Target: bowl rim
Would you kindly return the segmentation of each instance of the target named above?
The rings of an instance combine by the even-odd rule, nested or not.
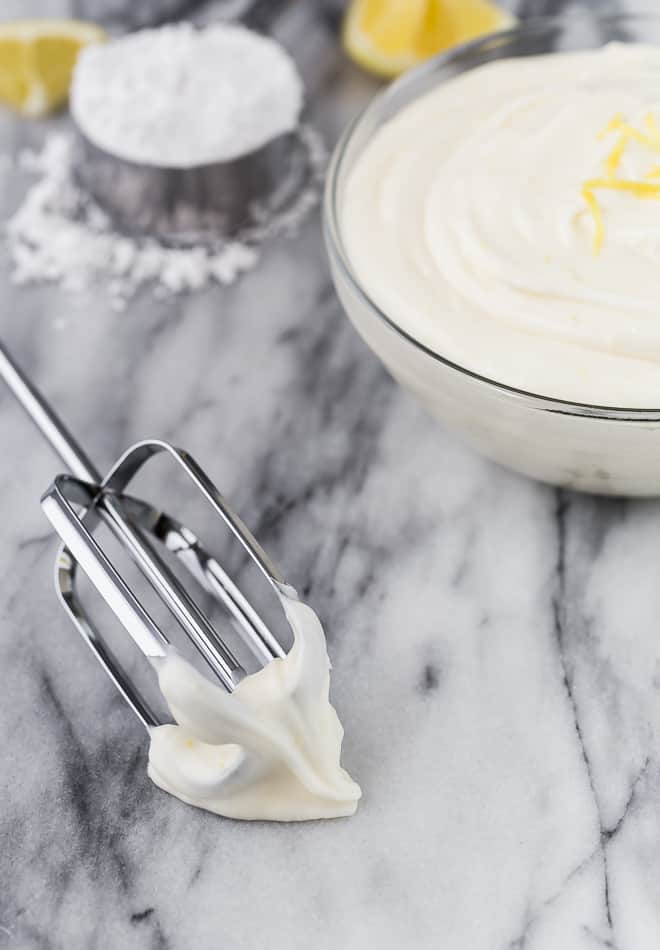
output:
[[[324,191],[322,221],[324,237],[331,261],[337,265],[353,290],[372,313],[390,330],[430,358],[457,373],[498,391],[506,397],[532,404],[531,408],[567,415],[603,419],[652,423],[660,421],[660,408],[620,407],[562,399],[522,389],[485,376],[449,359],[419,340],[400,326],[380,308],[363,286],[352,266],[342,240],[339,218],[338,184],[347,150],[359,128],[403,89],[424,80],[439,67],[452,64],[467,54],[476,53],[492,44],[564,27],[566,23],[583,17],[604,26],[620,23],[624,25],[647,20],[660,24],[660,12],[646,9],[627,12],[594,13],[583,7],[578,7],[565,14],[529,18],[513,25],[459,45],[414,67],[379,91],[344,129],[333,150],[328,169]]]

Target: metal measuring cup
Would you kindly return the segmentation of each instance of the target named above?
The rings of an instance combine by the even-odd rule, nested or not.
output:
[[[165,243],[181,245],[232,237],[258,226],[260,222],[288,205],[304,185],[308,167],[307,152],[296,130],[280,135],[258,148],[230,161],[208,163],[187,167],[165,167],[134,162],[112,154],[92,142],[78,129],[74,172],[77,182],[107,214],[117,229],[135,236],[152,236]]]

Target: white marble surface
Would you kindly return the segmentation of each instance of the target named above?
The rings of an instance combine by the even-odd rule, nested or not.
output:
[[[0,333],[72,425],[99,464],[108,464],[132,440],[149,434],[182,443],[201,461],[325,621],[334,668],[332,695],[346,727],[345,764],[363,786],[364,800],[354,819],[296,826],[236,823],[193,811],[151,786],[146,777],[146,737],[58,610],[52,590],[53,543],[37,501],[56,468],[53,457],[6,394],[0,391],[2,543],[0,554],[0,947],[65,950],[221,948],[225,950],[357,950],[369,946],[453,950],[656,950],[660,943],[660,503],[595,500],[535,485],[482,460],[450,438],[392,383],[343,318],[329,279],[317,215],[295,239],[270,246],[258,269],[235,286],[161,304],[142,296],[125,314],[112,313],[103,297],[76,303],[54,290],[12,288],[3,262],[0,278]],[[369,93],[371,84],[340,61],[329,42],[319,62],[313,117],[331,139]],[[2,116],[0,131],[5,148],[45,134]],[[5,214],[26,183],[18,175],[1,197]]]

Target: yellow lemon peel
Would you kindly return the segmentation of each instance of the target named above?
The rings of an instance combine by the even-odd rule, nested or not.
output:
[[[660,138],[660,128],[657,124],[653,113],[650,112],[645,115],[644,122],[646,129],[656,137]]]
[[[620,129],[625,120],[625,119],[622,113],[617,113],[600,132],[597,137],[600,141],[605,138],[614,131]]]
[[[604,179],[593,179],[586,182],[583,187],[592,193],[598,189],[627,192],[639,198],[655,198],[660,197],[660,183],[656,184],[651,182],[644,181],[602,178]]]
[[[593,245],[595,253],[598,253],[602,247],[604,240],[604,224],[603,220],[602,209],[593,191],[585,184],[582,189],[582,195],[586,202],[593,219],[594,229],[594,241]]]
[[[618,168],[624,153],[630,141],[631,137],[629,130],[622,131],[616,144],[606,159],[605,165],[608,178],[613,178]]]
[[[629,124],[621,113],[613,117],[598,135],[600,140],[615,132],[619,133],[616,143],[605,159],[605,177],[591,179],[583,183],[581,193],[591,215],[594,228],[593,250],[597,255],[603,246],[605,234],[603,211],[596,192],[600,190],[607,190],[627,193],[639,199],[660,199],[660,185],[648,180],[660,176],[660,165],[653,165],[642,180],[617,178],[617,174],[621,161],[630,142],[634,141],[660,154],[660,129],[652,113],[647,113],[643,119],[645,132]]]

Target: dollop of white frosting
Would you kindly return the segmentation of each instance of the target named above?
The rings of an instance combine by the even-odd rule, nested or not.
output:
[[[231,694],[202,675],[173,650],[159,670],[159,686],[177,723],[155,727],[151,732],[148,773],[155,784],[185,802],[230,818],[292,821],[353,815],[362,791],[339,764],[344,730],[329,699],[329,661],[323,629],[312,608],[288,595],[281,595],[282,604],[294,634],[294,644],[285,658],[273,660],[260,671],[245,678]]]
[[[373,300],[396,324],[439,355],[488,378],[532,392],[568,400],[612,406],[652,408],[660,406],[660,200],[606,188],[597,191],[603,219],[603,248],[595,249],[595,222],[583,193],[584,182],[603,179],[618,132],[603,133],[617,114],[638,130],[648,129],[649,118],[660,126],[660,48],[614,44],[600,50],[497,61],[446,82],[413,102],[377,131],[349,173],[341,203],[342,236],[356,274]],[[660,164],[659,150],[633,137],[626,145],[615,175],[629,181],[660,181],[650,170]]]

